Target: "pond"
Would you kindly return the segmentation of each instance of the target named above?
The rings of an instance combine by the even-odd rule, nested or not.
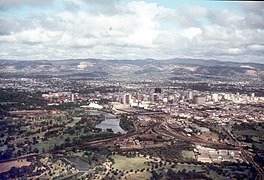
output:
[[[105,119],[99,124],[94,127],[102,129],[106,130],[107,129],[112,129],[114,133],[118,133],[119,132],[123,134],[127,133],[126,132],[126,131],[122,129],[119,125],[120,119],[113,114],[100,111],[96,110],[88,110],[87,113],[88,111],[90,115],[103,115]]]
[[[105,120],[100,123],[101,124],[96,125],[96,128],[107,129],[112,129],[114,133],[118,133],[119,132],[123,134],[127,132],[123,130],[119,125],[120,119],[111,117],[112,118],[109,118],[105,116]]]

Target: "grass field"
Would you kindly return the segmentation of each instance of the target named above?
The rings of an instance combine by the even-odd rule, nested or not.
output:
[[[253,143],[255,147],[256,145],[256,148],[262,151],[264,151],[264,143],[254,143]]]
[[[194,155],[193,151],[187,151],[183,150],[182,152],[182,156],[187,159],[194,159]]]
[[[115,162],[114,166],[113,164],[114,169],[125,170],[129,170],[131,169],[135,170],[150,167],[146,165],[145,166],[144,162],[150,161],[143,157],[140,157],[128,158],[124,156],[119,155],[115,155],[111,157],[113,158]]]
[[[55,145],[60,145],[65,142],[66,136],[62,136],[62,137],[55,138],[50,140],[39,143],[40,144],[33,145],[33,148],[35,148],[39,149],[39,152],[42,153],[43,147],[45,151],[50,150],[48,149],[54,148]]]
[[[76,124],[77,123],[81,120],[81,117],[73,117],[74,121],[72,121],[72,122],[67,124],[67,127],[74,127]]]
[[[178,163],[176,166],[175,171],[176,169],[176,172],[180,170],[181,171],[184,169],[186,169],[187,173],[189,171],[196,170],[196,172],[200,172],[203,171],[202,166],[200,165],[188,164],[184,164]]]
[[[211,170],[210,172],[209,170],[209,174],[206,174],[207,176],[213,179],[222,180],[226,180],[227,178],[221,175],[220,175],[216,172]]]
[[[131,174],[127,176],[126,177],[127,180],[146,180],[151,178],[151,174],[147,172],[139,172],[137,173]]]
[[[234,131],[234,135],[235,134],[242,136],[247,136],[245,135],[251,136],[264,137],[264,131],[262,130],[257,131],[251,130],[243,130],[241,131]]]

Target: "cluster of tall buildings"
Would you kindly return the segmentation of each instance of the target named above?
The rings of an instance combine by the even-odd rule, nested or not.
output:
[[[50,102],[55,102],[60,103],[65,102],[63,103],[71,102],[75,102],[76,97],[78,97],[78,93],[74,93],[76,94],[69,92],[59,92],[51,93],[51,92],[48,94],[42,94],[42,98]]]
[[[129,105],[134,106],[139,106],[139,104],[143,104],[147,102],[152,103],[175,103],[175,102],[195,104],[202,105],[206,103],[208,103],[212,104],[217,103],[221,101],[230,101],[242,103],[240,102],[246,102],[263,101],[264,99],[260,97],[257,98],[253,92],[251,95],[240,95],[239,93],[235,94],[227,93],[219,93],[201,92],[194,90],[187,90],[169,91],[165,89],[163,90],[160,88],[156,88],[149,91],[141,91],[139,90],[135,92],[128,92],[113,94],[111,97],[111,101]]]

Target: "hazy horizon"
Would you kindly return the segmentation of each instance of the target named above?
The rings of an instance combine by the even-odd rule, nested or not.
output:
[[[245,61],[241,62],[232,60],[227,60],[209,59],[202,59],[196,58],[198,59],[190,58],[179,58],[163,59],[147,58],[129,59],[109,59],[97,58],[93,58],[87,57],[89,58],[78,58],[60,59],[0,59],[0,61],[6,60],[7,61],[63,61],[80,60],[94,60],[111,61],[141,61],[145,60],[162,61],[169,61],[178,59],[187,60],[194,60],[211,61],[229,62],[234,63],[249,63],[264,64],[264,62],[255,62]]]

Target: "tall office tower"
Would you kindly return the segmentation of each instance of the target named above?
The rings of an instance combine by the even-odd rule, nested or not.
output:
[[[216,93],[215,93],[211,95],[211,97],[214,102],[218,102],[219,98],[218,94]]]
[[[130,104],[131,94],[125,94],[123,98],[123,104]]]
[[[190,89],[188,96],[188,99],[191,100],[193,100],[193,93]]]
[[[184,99],[188,98],[188,91],[185,90],[180,93],[180,99],[182,100],[186,100]]]
[[[94,91],[94,94],[97,98],[100,94],[100,91]]]
[[[71,95],[71,102],[74,102],[75,98],[73,92]]]
[[[206,97],[204,96],[194,96],[194,103],[200,105],[204,104],[206,101]]]
[[[136,97],[139,103],[140,102],[144,101],[144,95],[137,93]]]
[[[161,93],[161,88],[155,88],[154,93]]]
[[[152,101],[156,102],[157,100],[158,102],[158,96],[155,92],[152,97]]]

